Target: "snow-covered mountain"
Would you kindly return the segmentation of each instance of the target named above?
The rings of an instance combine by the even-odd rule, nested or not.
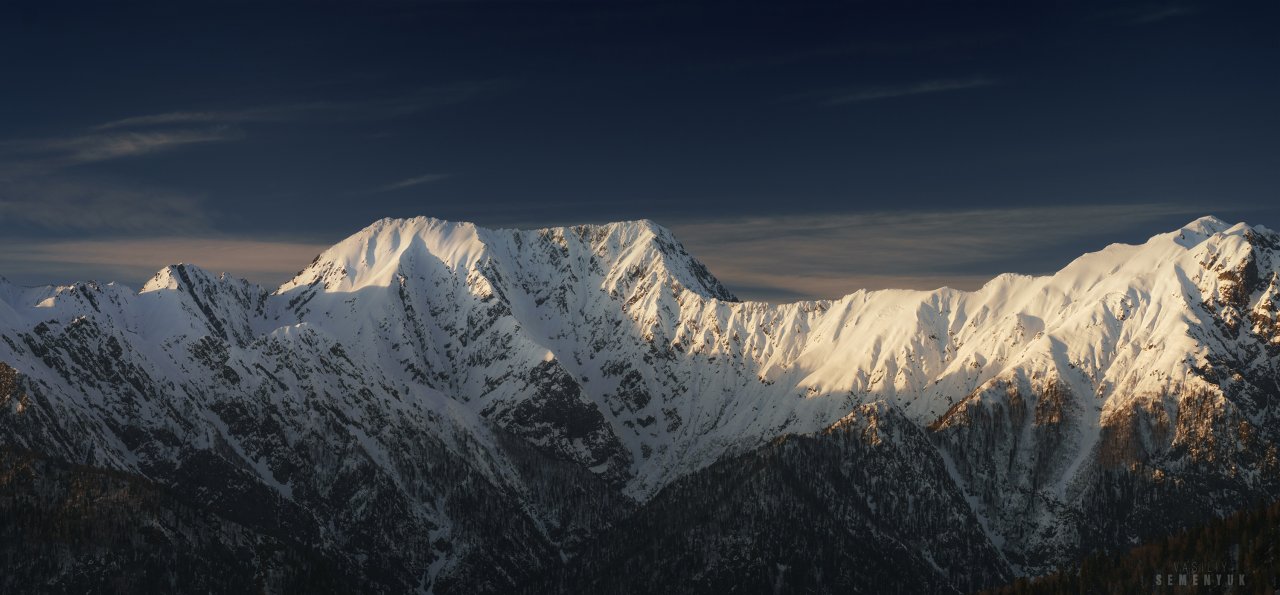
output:
[[[911,573],[901,590],[979,587],[1045,571],[1097,547],[1116,547],[1266,498],[1280,498],[1280,233],[1205,217],[1140,245],[1110,245],[1049,276],[1000,275],[977,291],[860,291],[841,299],[778,305],[738,301],[664,229],[648,221],[527,231],[495,230],[425,218],[379,221],[326,251],[276,291],[186,265],[167,266],[137,292],[117,284],[24,288],[0,282],[0,441],[9,448],[136,477],[240,526],[311,548],[374,591],[655,590],[666,580],[709,588],[840,588],[835,576],[886,581],[861,563]],[[854,555],[792,559],[842,542]],[[646,579],[618,577],[617,568],[647,559]],[[793,529],[791,553],[760,536]]]

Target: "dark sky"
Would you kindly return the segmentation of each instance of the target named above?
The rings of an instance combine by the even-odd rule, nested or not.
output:
[[[1112,241],[1137,242],[1205,214],[1280,228],[1280,2],[786,2],[464,1],[443,2],[10,2],[0,9],[0,272],[20,284],[117,279],[135,286],[166,261],[181,259],[274,285],[307,262],[315,252],[381,217],[427,215],[494,226],[531,226],[648,218],[673,228],[690,249],[747,298],[835,297],[861,287],[975,287],[997,272],[1045,273]]]

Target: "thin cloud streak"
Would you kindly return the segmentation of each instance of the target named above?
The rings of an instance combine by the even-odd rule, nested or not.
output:
[[[228,110],[183,110],[127,117],[94,126],[92,130],[103,131],[128,128],[199,124],[227,124],[289,122],[321,117],[336,120],[372,120],[397,118],[436,108],[462,103],[508,89],[513,83],[503,80],[481,80],[430,86],[421,88],[401,96],[349,101],[321,101],[259,106]]]
[[[244,137],[240,131],[232,127],[221,126],[213,128],[139,132],[135,131],[90,133],[77,136],[0,142],[0,180],[10,180],[41,175],[74,166],[162,152],[186,146],[235,140]]]
[[[1149,7],[1133,17],[1132,22],[1139,25],[1154,23],[1174,18],[1196,14],[1198,10],[1192,7],[1184,5],[1171,5],[1167,6],[1161,6]]]
[[[837,95],[826,100],[823,105],[832,106],[928,94],[933,94],[991,86],[996,84],[995,80],[979,77],[964,79],[945,79],[926,81],[904,86],[891,86],[871,87]]]
[[[87,135],[63,139],[52,139],[33,143],[30,147],[34,152],[60,154],[70,163],[86,163],[147,154],[171,149],[186,145],[230,140],[241,137],[239,132],[231,128],[220,127],[211,129],[181,130],[158,132],[129,132]]]
[[[191,145],[244,139],[245,135],[238,125],[248,123],[287,122],[319,117],[337,121],[381,120],[407,116],[427,110],[461,103],[509,88],[513,83],[502,80],[483,80],[424,87],[405,95],[386,98],[348,101],[327,101],[261,106],[235,110],[183,110],[127,117],[93,126],[86,133],[74,136],[0,141],[0,180],[14,180],[40,176],[79,165],[152,154]]]
[[[426,174],[419,176],[410,178],[376,188],[374,192],[378,193],[395,191],[438,181],[451,177],[450,174]]]
[[[810,215],[684,223],[671,226],[672,231],[718,278],[747,297],[791,296],[836,299],[860,289],[933,289],[944,286],[968,290],[976,289],[995,275],[1006,271],[997,269],[1010,263],[1010,256],[1041,250],[1082,238],[1123,231],[1137,225],[1176,215],[1204,215],[1194,208],[1175,204],[1150,204],[986,210],[865,213],[821,216]]]
[[[0,223],[9,224],[13,223],[58,231],[135,233],[162,230],[193,232],[209,229],[211,222],[202,202],[194,197],[172,192],[118,188],[100,184],[41,180],[33,182],[0,184]]]
[[[177,111],[123,118],[94,126],[92,130],[103,131],[125,128],[194,124],[266,122],[272,122],[292,120],[303,114],[332,108],[332,104],[322,103],[310,103],[260,107],[241,110]]]
[[[66,277],[70,280],[87,280],[105,272],[116,277],[99,281],[120,281],[137,285],[165,266],[180,263],[190,263],[215,273],[225,272],[272,288],[289,279],[329,245],[324,244],[289,241],[267,241],[232,238],[215,238],[160,237],[140,239],[90,240],[0,244],[0,274],[17,278],[37,276],[47,280],[52,272]]]

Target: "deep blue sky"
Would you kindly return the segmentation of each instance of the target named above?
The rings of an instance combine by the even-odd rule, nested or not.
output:
[[[136,285],[168,258],[181,258],[274,284],[310,259],[303,257],[383,216],[429,215],[493,225],[522,226],[649,218],[671,227],[729,283],[750,298],[832,297],[863,286],[975,286],[1000,271],[1044,273],[1110,241],[1138,241],[1206,213],[1280,228],[1280,16],[1276,2],[770,2],[481,1],[407,2],[16,2],[0,8],[0,265],[0,274],[23,283],[118,279]],[[965,234],[1007,234],[1008,243],[950,259],[863,257],[876,233],[908,234],[966,246]],[[730,249],[769,229],[777,232],[768,251]],[[788,289],[784,266],[798,257],[810,264]],[[850,253],[814,260],[813,241]],[[1062,223],[1054,235],[1042,232],[1046,217]],[[838,224],[806,234],[816,221]]]

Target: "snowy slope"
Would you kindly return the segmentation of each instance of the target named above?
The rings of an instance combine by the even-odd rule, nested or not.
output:
[[[274,292],[185,264],[164,268],[137,293],[115,284],[20,289],[0,280],[0,359],[23,379],[1,415],[5,443],[179,485],[202,464],[242,481],[228,500],[270,497],[330,544],[391,542],[387,534],[363,535],[362,525],[391,506],[424,544],[404,561],[422,585],[462,575],[492,548],[458,505],[469,486],[519,513],[507,560],[484,560],[517,574],[537,568],[538,550],[572,555],[575,544],[615,522],[608,516],[568,520],[549,505],[544,480],[520,471],[527,455],[562,461],[595,498],[629,511],[677,479],[787,434],[817,434],[866,403],[890,407],[926,431],[992,543],[1006,551],[1015,570],[1035,573],[1087,546],[1130,536],[1093,534],[1079,516],[1100,506],[1098,492],[1122,470],[1134,491],[1214,479],[1228,487],[1208,500],[1172,494],[1194,517],[1253,494],[1277,494],[1278,393],[1280,234],[1205,217],[1140,245],[1117,245],[1083,256],[1050,277],[999,276],[977,291],[861,291],[837,300],[775,305],[738,301],[664,229],[648,221],[521,231],[421,218],[379,221],[331,248]],[[1140,519],[1115,531],[1155,530]]]

